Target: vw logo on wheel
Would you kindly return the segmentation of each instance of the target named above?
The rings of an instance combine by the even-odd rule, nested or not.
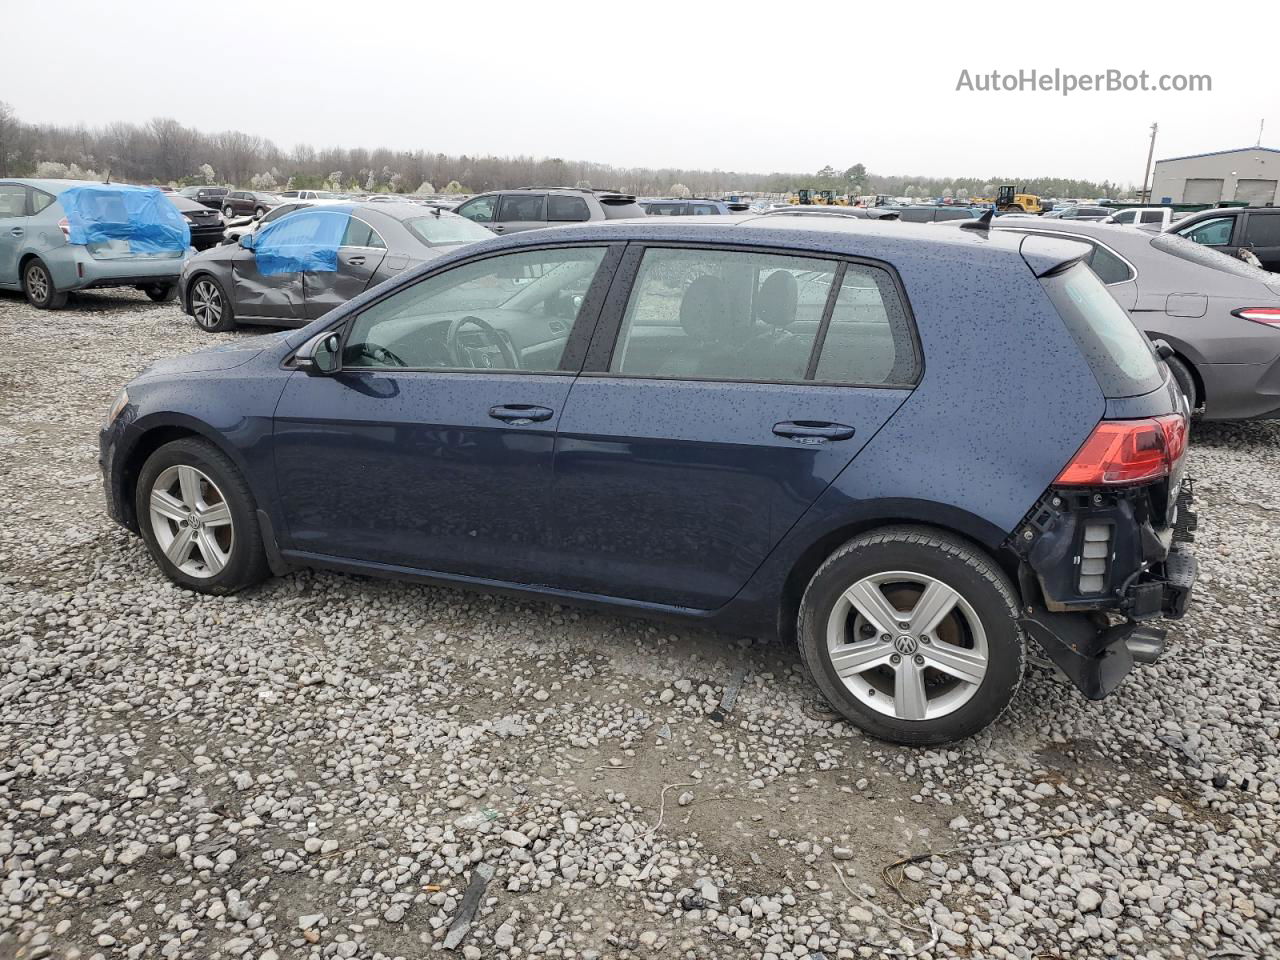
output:
[[[909,656],[914,654],[917,649],[917,643],[915,639],[908,635],[899,635],[894,642],[894,648],[896,652],[904,656]]]

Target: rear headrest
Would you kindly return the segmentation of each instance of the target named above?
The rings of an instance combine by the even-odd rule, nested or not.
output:
[[[763,282],[756,299],[756,319],[770,326],[781,328],[788,326],[795,321],[798,301],[798,285],[794,275],[785,270],[776,270]]]
[[[715,341],[728,334],[729,312],[727,289],[720,278],[704,274],[694,279],[686,289],[682,297],[679,314],[680,323],[687,334],[698,341]]]

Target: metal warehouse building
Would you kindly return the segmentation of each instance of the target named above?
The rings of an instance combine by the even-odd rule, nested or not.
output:
[[[1153,203],[1203,203],[1214,204],[1224,201],[1243,201],[1253,206],[1280,205],[1277,189],[1280,176],[1280,149],[1255,147],[1200,154],[1159,160],[1156,164],[1150,197]]]

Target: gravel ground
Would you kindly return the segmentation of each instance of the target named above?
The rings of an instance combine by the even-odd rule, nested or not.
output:
[[[104,516],[96,459],[96,425],[120,386],[151,359],[226,340],[201,333],[175,308],[120,291],[79,297],[64,313],[39,313],[0,293],[0,912],[0,957],[375,958],[445,956],[850,958],[855,957],[1264,957],[1280,953],[1277,851],[1280,703],[1275,664],[1280,648],[1280,423],[1196,427],[1192,458],[1200,496],[1202,587],[1164,662],[1138,671],[1112,699],[1092,704],[1037,667],[1004,720],[976,739],[945,750],[886,747],[816,710],[794,649],[526,602],[328,574],[298,573],[229,599],[194,595],[167,584],[136,540]],[[469,883],[481,898],[469,930],[464,921]]]

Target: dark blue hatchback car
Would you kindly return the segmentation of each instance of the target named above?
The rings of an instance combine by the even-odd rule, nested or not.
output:
[[[376,287],[304,328],[156,363],[125,389],[101,431],[101,461],[111,515],[142,537],[165,575],[188,589],[224,594],[302,566],[509,591],[703,623],[725,631],[793,636],[819,690],[845,716],[875,736],[906,743],[939,743],[978,732],[1007,706],[1021,679],[1029,637],[1092,699],[1110,694],[1135,664],[1161,655],[1165,634],[1152,621],[1184,614],[1194,579],[1188,485],[1183,479],[1187,416],[1167,369],[1083,261],[1090,249],[1066,240],[834,218],[723,217],[614,222],[526,232],[476,245]]]

